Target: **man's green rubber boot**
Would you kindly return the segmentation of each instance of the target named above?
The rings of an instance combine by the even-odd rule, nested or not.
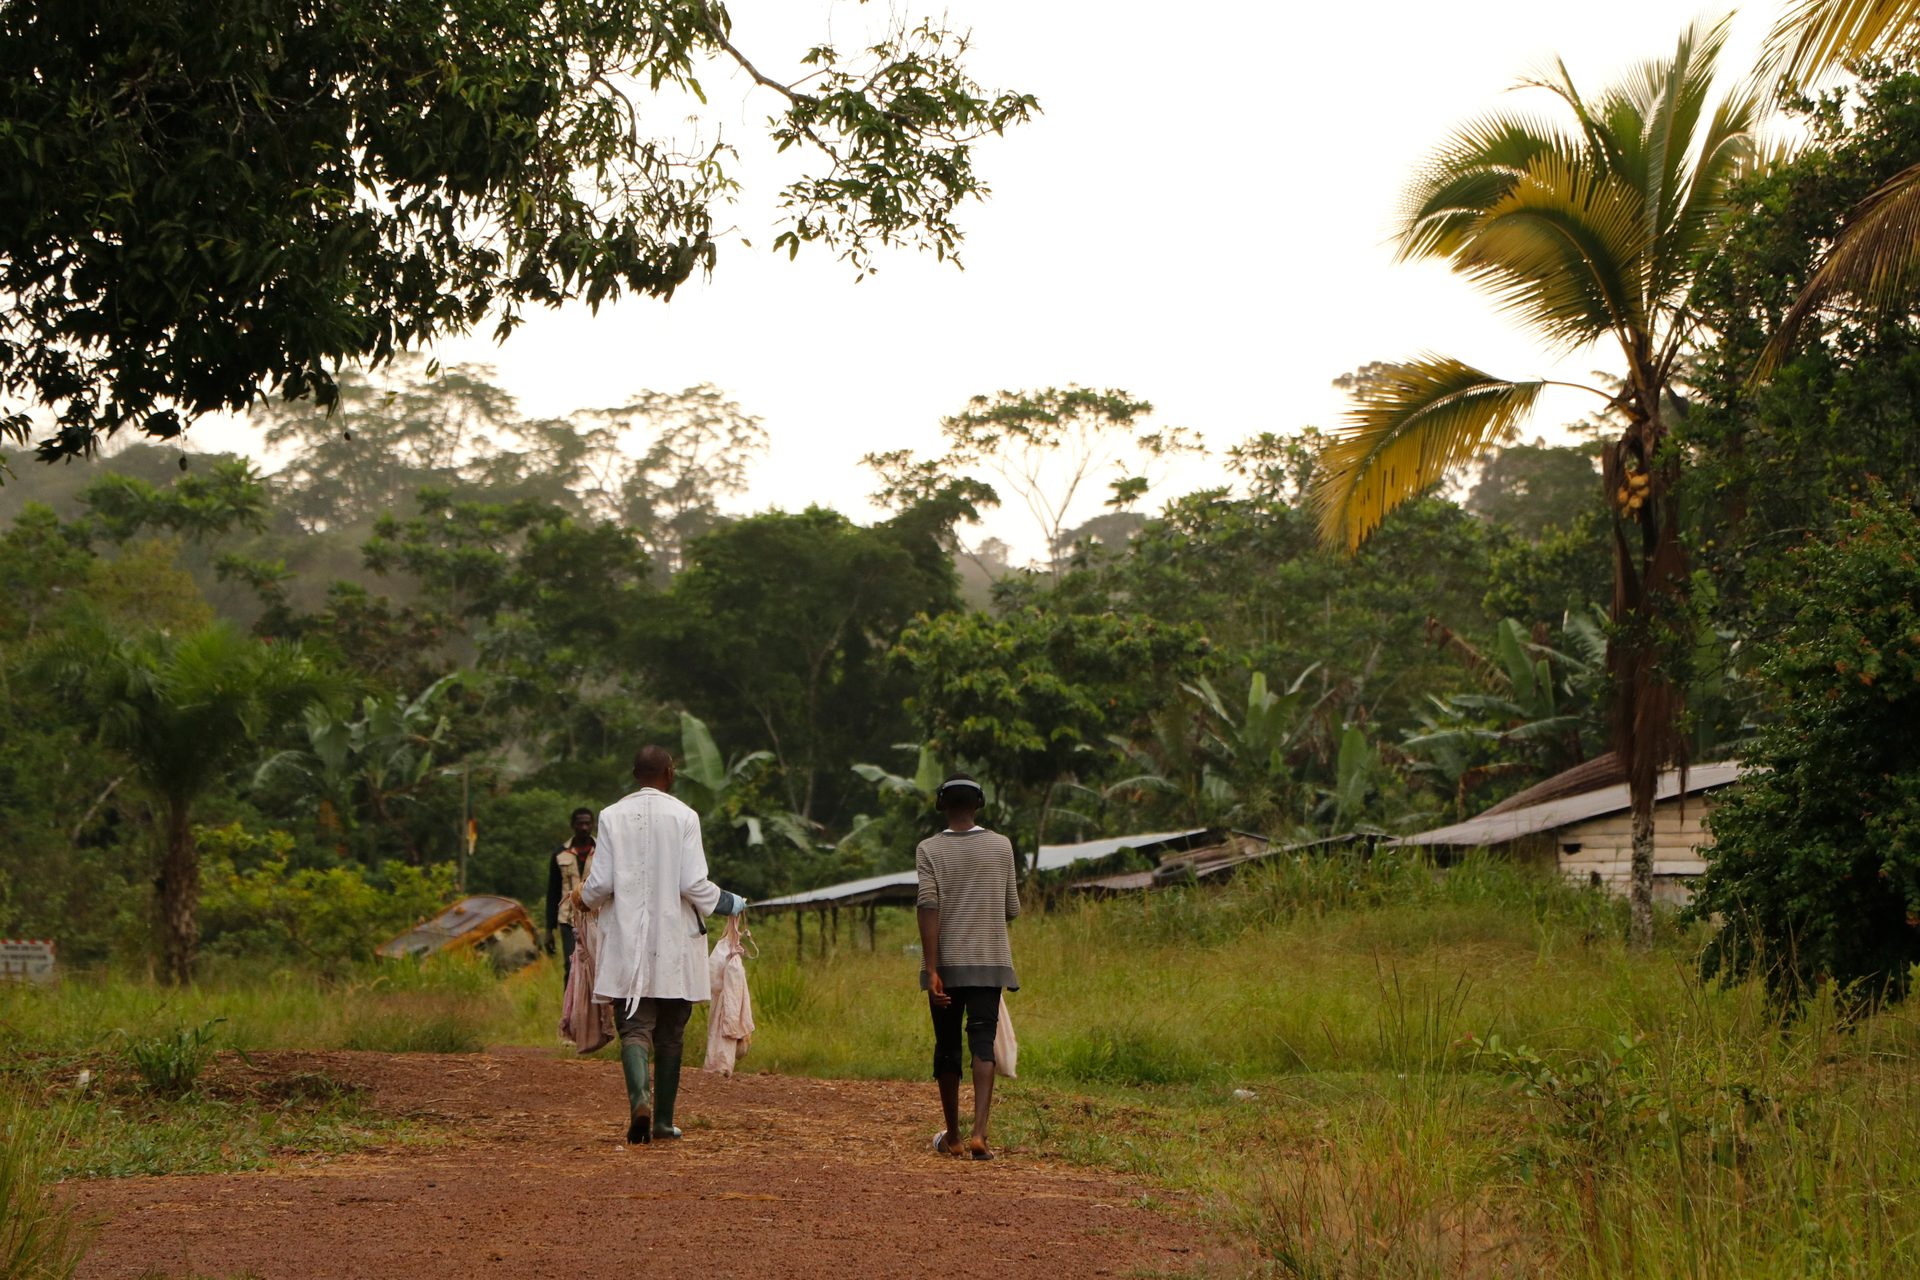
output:
[[[655,1136],[665,1139],[679,1139],[683,1132],[673,1124],[683,1055],[662,1053],[657,1058],[656,1103],[652,1126]]]
[[[652,1120],[648,1086],[648,1051],[646,1046],[622,1043],[621,1058],[630,1109],[630,1122],[626,1137],[629,1144],[648,1144],[651,1138]]]

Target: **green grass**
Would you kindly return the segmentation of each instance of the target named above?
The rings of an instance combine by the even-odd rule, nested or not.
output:
[[[1666,924],[1652,953],[1627,951],[1621,905],[1497,862],[1473,861],[1448,873],[1385,857],[1370,865],[1323,859],[1250,868],[1233,885],[1106,902],[1062,902],[1014,926],[1023,989],[1009,998],[1021,1045],[1021,1079],[1003,1087],[995,1118],[1001,1143],[1129,1174],[1203,1213],[1244,1245],[1251,1275],[1319,1278],[1489,1276],[1757,1278],[1920,1274],[1920,1025],[1900,1009],[1845,1029],[1825,1003],[1785,1026],[1754,987],[1702,987],[1693,974],[1703,935]],[[217,1019],[222,1049],[351,1048],[425,1052],[557,1043],[558,974],[545,962],[502,981],[477,965],[371,968],[333,983],[301,973],[216,973],[187,993],[113,977],[72,979],[53,991],[0,990],[0,1089],[52,1099],[81,1065],[111,1061],[128,1038],[176,1036]],[[788,916],[756,920],[763,955],[749,967],[760,1032],[742,1068],[824,1076],[925,1079],[931,1050],[909,913],[887,911],[872,950],[851,926],[823,956],[812,920],[800,955]],[[69,1099],[66,1173],[236,1167],[294,1149],[339,1149],[380,1138],[380,1123],[349,1096],[282,1108],[200,1087],[175,1101],[138,1089]]]
[[[1125,1172],[1192,1195],[1247,1245],[1255,1274],[1308,1277],[1558,1276],[1581,1277],[1784,1277],[1920,1275],[1920,1099],[1914,1069],[1920,1029],[1904,1010],[1843,1030],[1826,1004],[1785,1026],[1754,987],[1704,988],[1693,975],[1703,934],[1667,926],[1653,953],[1627,951],[1620,904],[1496,862],[1474,861],[1442,877],[1417,864],[1384,861],[1370,868],[1337,861],[1259,867],[1232,886],[1105,903],[1070,902],[1014,927],[1023,990],[1009,998],[1021,1046],[1021,1079],[1001,1093],[1001,1140]],[[751,972],[763,1028],[747,1064],[818,1075],[924,1077],[929,1046],[908,919],[886,916],[873,952],[843,941],[822,960],[811,924],[803,958],[785,921],[760,922],[764,955]]]

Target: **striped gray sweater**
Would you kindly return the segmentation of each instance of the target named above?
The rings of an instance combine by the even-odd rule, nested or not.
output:
[[[1020,912],[1014,854],[1010,842],[1003,836],[977,826],[963,833],[945,831],[922,842],[917,849],[918,907],[938,911],[940,922],[938,967],[944,986],[989,986],[1016,990],[1020,986],[1012,962],[1006,924]],[[923,956],[920,983],[923,990],[929,986],[926,965],[931,958]]]

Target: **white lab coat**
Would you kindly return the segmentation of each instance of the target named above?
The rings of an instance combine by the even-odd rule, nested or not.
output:
[[[596,851],[581,897],[586,908],[600,910],[601,940],[593,990],[596,1000],[669,998],[700,1002],[709,1000],[710,982],[702,921],[720,902],[722,891],[709,880],[697,813],[668,794],[648,787],[632,793],[600,812]]]

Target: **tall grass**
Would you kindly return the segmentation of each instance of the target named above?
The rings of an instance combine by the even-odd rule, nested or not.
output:
[[[61,1280],[72,1275],[84,1251],[84,1235],[70,1207],[58,1199],[52,1188],[56,1149],[64,1133],[61,1117],[0,1095],[0,1275],[12,1280]]]
[[[1475,858],[1443,874],[1414,859],[1282,861],[1250,869],[1233,885],[1103,902],[1068,902],[1015,925],[1015,957],[1024,988],[1009,999],[1021,1040],[1021,1081],[1003,1092],[1003,1137],[1196,1192],[1247,1242],[1261,1274],[1307,1277],[1562,1276],[1582,1278],[1876,1276],[1920,1274],[1920,1106],[1914,1066],[1920,1027],[1899,1009],[1849,1028],[1824,1004],[1788,1024],[1755,986],[1703,987],[1694,974],[1703,934],[1667,925],[1652,953],[1627,951],[1621,903],[1503,862]],[[828,1075],[925,1076],[929,1046],[910,919],[885,915],[875,950],[844,944],[822,959],[814,931],[798,956],[789,930],[761,922],[764,957],[751,974],[763,1028],[747,1065]]]
[[[191,988],[168,987],[108,971],[71,975],[56,987],[0,987],[0,1029],[10,1043],[0,1053],[0,1071],[8,1060],[67,1056],[105,1049],[116,1038],[152,1039],[219,1022],[221,1047],[252,1050],[349,1048],[393,1052],[472,1052],[494,1043],[553,1043],[558,1019],[558,975],[548,961],[501,980],[483,960],[450,956],[422,964],[368,965],[339,978],[297,969],[259,970],[237,966],[214,967]]]

